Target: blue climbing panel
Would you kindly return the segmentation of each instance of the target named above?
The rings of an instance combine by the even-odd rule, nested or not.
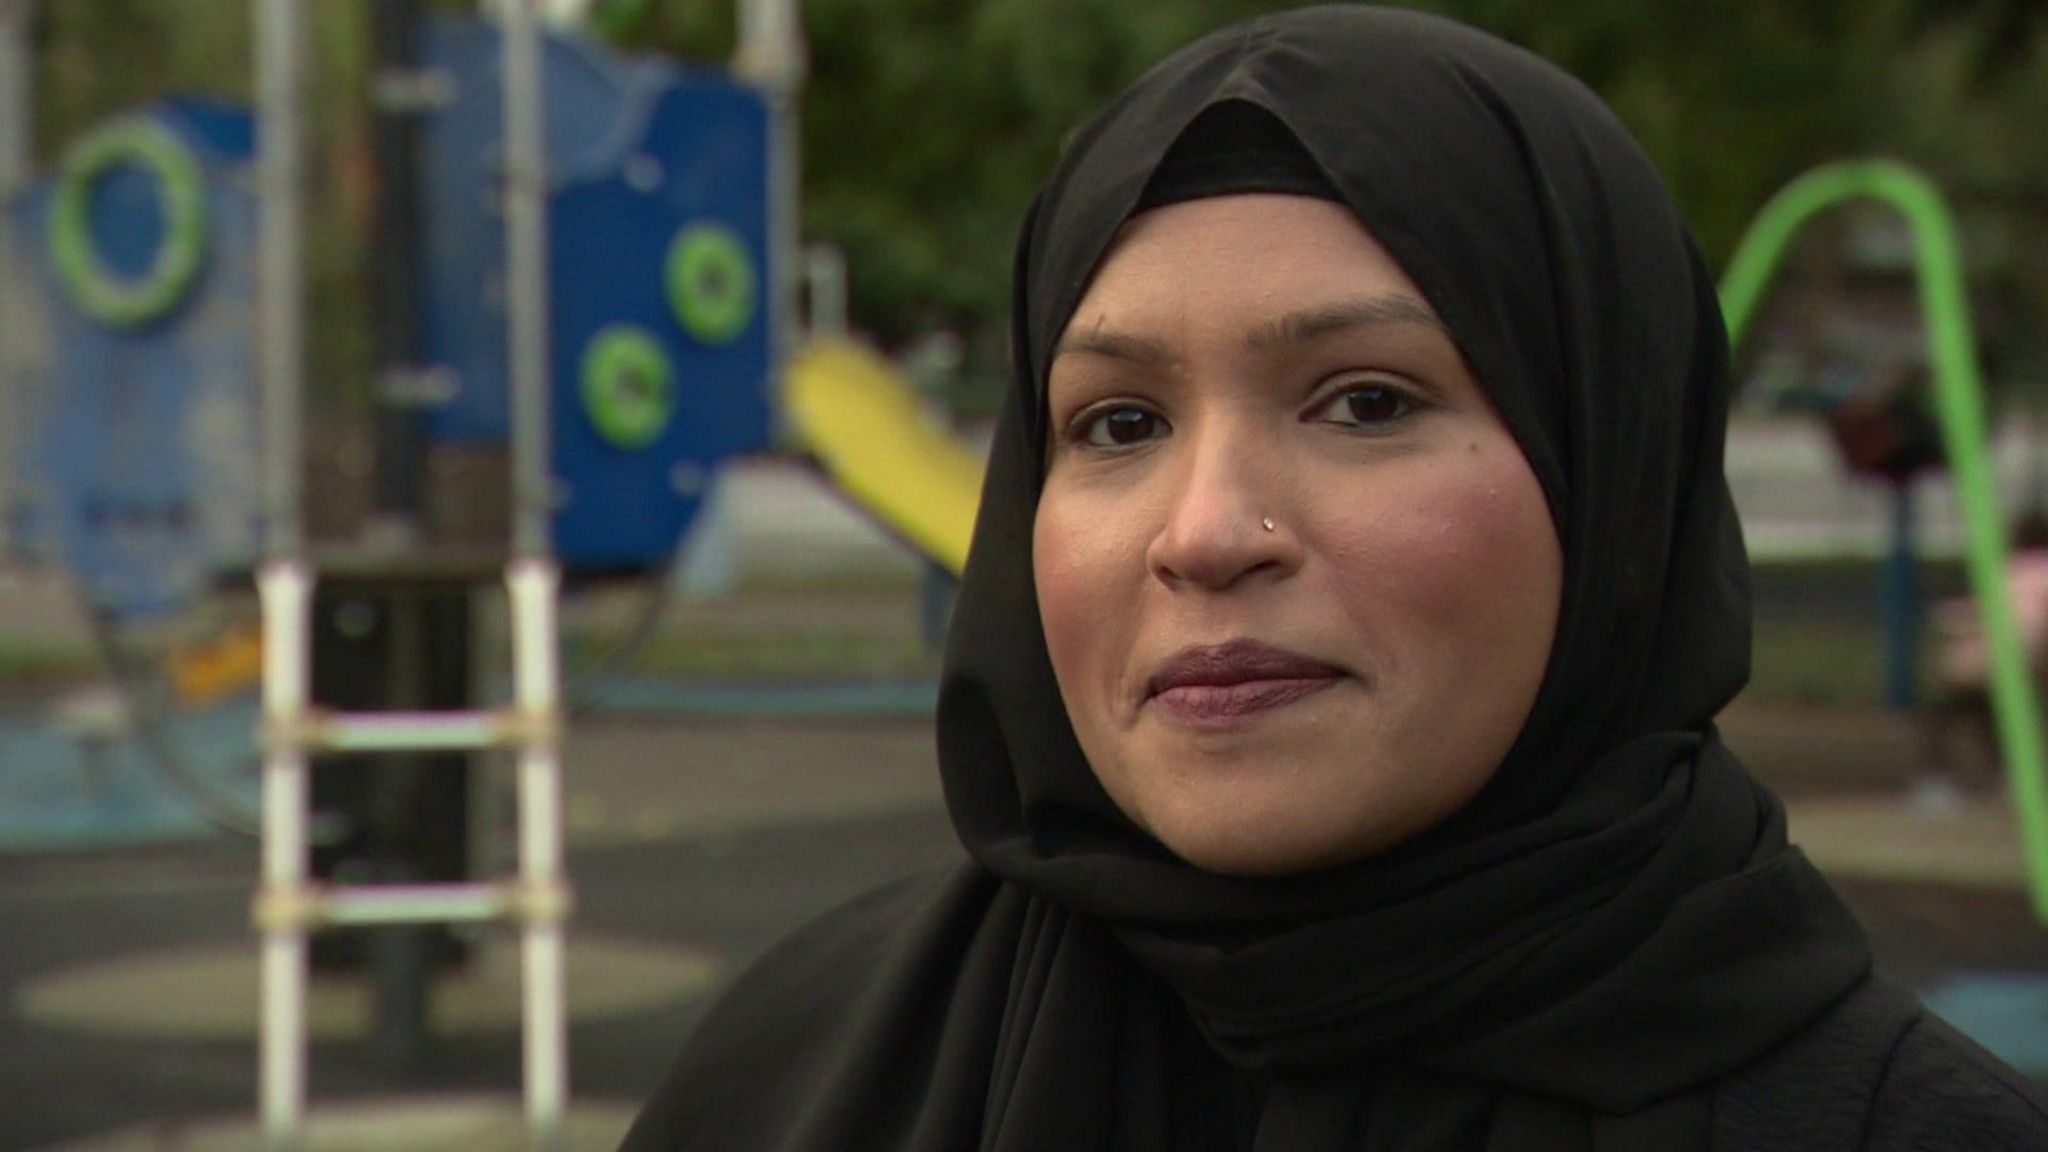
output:
[[[94,603],[115,614],[135,617],[188,604],[221,569],[247,564],[255,551],[258,508],[257,403],[252,360],[252,313],[256,216],[251,177],[253,123],[247,112],[211,102],[169,99],[107,124],[80,143],[115,143],[86,178],[71,169],[29,188],[4,220],[17,261],[9,291],[8,337],[15,352],[7,457],[9,545],[32,560],[62,565],[74,573]],[[163,276],[163,291],[142,294],[136,307],[96,311],[94,289],[120,297]],[[196,175],[182,194],[165,173]],[[194,259],[169,259],[167,251],[185,244]]]
[[[559,503],[554,526],[557,551],[571,571],[633,571],[663,563],[698,511],[706,481],[727,457],[764,449],[769,439],[768,113],[761,95],[723,75],[622,56],[581,38],[550,36],[545,45],[549,161],[553,463]],[[451,371],[456,393],[428,417],[429,437],[439,443],[502,444],[509,438],[499,44],[493,26],[445,19],[431,24],[423,55],[451,83],[451,99],[429,118],[425,134],[426,223],[429,283],[423,328],[428,362]]]

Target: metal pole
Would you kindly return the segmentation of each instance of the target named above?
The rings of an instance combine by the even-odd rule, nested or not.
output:
[[[559,716],[559,689],[554,662],[555,570],[552,557],[553,490],[549,455],[547,183],[542,64],[537,0],[509,0],[504,23],[504,88],[509,330],[513,419],[514,561],[509,570],[517,704],[530,720],[552,726]],[[551,1152],[562,1147],[568,1090],[564,940],[560,916],[530,910],[522,932],[525,1101],[530,1140],[535,1148]],[[518,757],[520,872],[529,895],[556,889],[562,873],[559,749],[551,736],[529,741]]]
[[[807,335],[814,339],[844,339],[849,333],[847,267],[843,252],[834,245],[815,244],[804,248],[804,279],[808,292]]]
[[[264,1146],[271,1152],[290,1152],[298,1147],[304,1130],[306,1102],[307,939],[304,925],[271,915],[262,922],[259,1059],[260,1122]],[[298,722],[306,711],[310,665],[308,624],[313,578],[303,562],[281,557],[265,562],[258,580],[265,633],[263,703],[266,727],[276,732]],[[303,747],[273,746],[265,756],[262,798],[262,881],[264,898],[272,905],[301,898],[305,890],[308,844],[309,761]]]
[[[563,1147],[568,1090],[565,943],[560,894],[564,891],[559,740],[560,686],[555,654],[557,570],[551,560],[528,557],[515,560],[508,570],[508,597],[512,614],[516,705],[532,732],[517,757],[519,876],[530,903],[522,929],[525,1104],[531,1142],[536,1149],[553,1152]]]
[[[508,0],[505,15],[504,103],[509,347],[512,408],[513,494],[513,555],[536,560],[550,556],[553,503],[548,399],[547,182],[540,44],[536,0]]]
[[[34,132],[33,96],[34,92],[31,30],[35,9],[35,0],[0,0],[0,210],[10,205],[28,181],[31,169]]]
[[[1918,636],[1921,616],[1915,538],[1915,487],[1910,479],[1902,479],[1891,486],[1892,517],[1890,546],[1882,578],[1883,618],[1885,622],[1885,693],[1887,708],[1904,713],[1917,707]]]
[[[34,0],[0,0],[0,200],[15,195],[27,178],[30,169],[33,137],[33,79],[30,32],[34,13]]]
[[[795,304],[802,280],[801,223],[801,147],[799,100],[807,69],[807,55],[797,0],[739,0],[739,39],[733,62],[734,72],[764,90],[771,110],[769,171],[770,223],[769,282],[766,303],[771,336],[771,379],[781,380],[796,345]]]
[[[305,708],[310,664],[306,628],[312,580],[300,557],[304,545],[300,500],[303,298],[300,220],[303,171],[301,127],[306,31],[302,0],[252,0],[257,60],[259,235],[257,355],[264,417],[263,471],[265,560],[261,587],[265,629],[264,704],[269,718],[292,717]],[[259,1093],[263,1141],[272,1152],[288,1152],[299,1144],[305,1119],[306,938],[302,927],[272,921],[263,928]],[[266,759],[263,804],[263,882],[268,895],[297,894],[303,887],[307,862],[308,762],[302,750],[273,749]]]
[[[256,35],[258,103],[259,264],[257,271],[258,358],[264,415],[263,474],[266,555],[274,558],[297,557],[304,545],[301,517],[302,356],[304,313],[301,234],[303,172],[303,82],[306,54],[306,24],[302,0],[253,0]]]
[[[425,263],[422,228],[420,136],[426,105],[420,71],[422,16],[420,0],[376,0],[371,8],[373,139],[378,192],[373,301],[379,377],[375,450],[375,504],[379,530],[407,543],[414,540],[425,501],[425,461],[420,399],[424,379],[420,329]]]
[[[417,545],[425,497],[426,459],[419,395],[424,264],[419,148],[425,87],[420,81],[421,0],[374,0],[368,12],[372,59],[370,84],[377,199],[372,305],[373,331],[377,343],[373,545],[387,547]],[[367,947],[374,998],[373,1045],[387,1071],[402,1075],[417,1069],[426,1052],[431,948],[436,929],[422,923],[385,924],[369,933]],[[410,750],[390,753],[364,765],[372,871],[384,880],[419,880],[424,874],[406,831],[419,819],[421,783],[435,766],[430,759]],[[432,609],[414,595],[388,588],[379,600],[387,623],[378,706],[422,708],[425,616]]]
[[[368,962],[374,994],[373,1047],[387,1072],[400,1076],[418,1071],[427,1051],[430,971],[429,951],[435,931],[429,924],[409,923],[383,925],[368,933]],[[367,765],[369,792],[364,811],[370,825],[370,861],[373,873],[385,881],[419,882],[428,876],[417,849],[424,788],[434,767],[449,767],[411,747],[373,758]],[[386,626],[379,706],[413,709],[426,706],[427,614],[434,609],[415,591],[386,588],[381,598]],[[432,827],[425,835],[448,834]]]
[[[10,211],[30,172],[33,131],[33,91],[30,30],[34,0],[0,0],[0,512],[5,510],[12,498],[7,489],[19,448],[14,442],[14,429],[19,426],[18,341],[20,321],[9,299],[20,276],[11,247]],[[0,516],[0,546],[7,544],[7,517]]]

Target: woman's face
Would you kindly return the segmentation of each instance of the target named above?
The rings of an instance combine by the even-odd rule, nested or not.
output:
[[[1562,582],[1562,551],[1542,492],[1523,455],[1416,285],[1344,206],[1304,196],[1240,195],[1183,202],[1143,213],[1126,225],[1062,336],[1050,369],[1048,469],[1034,528],[1034,570],[1051,661],[1078,739],[1105,790],[1128,816],[1189,863],[1224,874],[1278,874],[1334,865],[1386,850],[1437,823],[1470,799],[1493,774],[1526,720],[1551,652]]]

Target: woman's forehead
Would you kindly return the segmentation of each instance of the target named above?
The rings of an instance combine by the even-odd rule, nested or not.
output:
[[[1242,303],[1246,312],[1268,314],[1251,322],[1262,328],[1316,323],[1301,313],[1331,314],[1321,322],[1410,320],[1445,327],[1435,308],[1397,260],[1346,207],[1320,198],[1253,191],[1225,194],[1139,211],[1124,223],[1109,244],[1059,335],[1063,344],[1081,329],[1100,325],[1108,308],[1127,315],[1148,305],[1169,311],[1185,301],[1189,291],[1200,286]]]

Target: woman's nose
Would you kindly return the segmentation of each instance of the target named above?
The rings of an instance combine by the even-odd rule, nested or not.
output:
[[[1161,478],[1171,487],[1164,495],[1164,512],[1146,554],[1153,576],[1172,587],[1224,589],[1257,575],[1281,576],[1300,565],[1300,537],[1288,520],[1277,494],[1284,486],[1271,472],[1278,466],[1271,449],[1220,439],[1189,447],[1184,467]]]

